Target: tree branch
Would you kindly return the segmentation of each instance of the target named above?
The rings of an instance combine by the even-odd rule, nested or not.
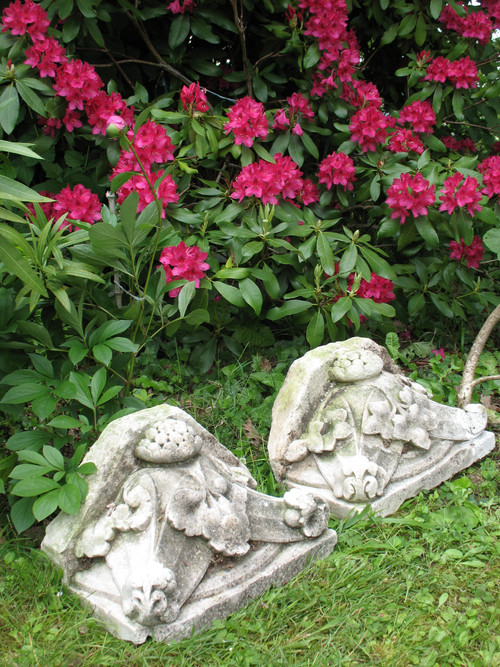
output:
[[[242,51],[242,57],[246,83],[249,96],[253,97],[252,86],[252,81],[251,74],[249,70],[246,46],[245,27],[243,20],[243,7],[241,7],[241,15],[238,14],[237,4],[237,0],[230,0],[233,9],[234,17],[234,22],[239,34]]]
[[[145,29],[133,16],[128,10],[127,15],[136,28],[148,48],[162,67],[175,77],[182,81],[185,85],[189,85],[193,82],[185,76],[179,71],[166,62],[157,50],[151,41]]]
[[[479,331],[473,344],[465,365],[461,383],[457,391],[457,400],[459,408],[463,408],[470,403],[473,389],[476,384],[484,378],[478,381],[474,381],[474,376],[480,356],[489,337],[496,324],[500,321],[500,305],[498,305],[490,314]]]

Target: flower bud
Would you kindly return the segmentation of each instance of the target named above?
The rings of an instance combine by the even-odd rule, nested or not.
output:
[[[111,115],[107,120],[106,131],[106,135],[111,138],[117,138],[126,126],[126,124],[122,117],[117,115]]]

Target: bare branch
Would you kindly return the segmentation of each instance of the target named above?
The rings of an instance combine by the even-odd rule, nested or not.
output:
[[[251,98],[253,96],[252,87],[252,80],[248,65],[247,51],[246,47],[245,26],[243,22],[243,7],[241,7],[241,14],[238,15],[237,0],[230,0],[233,9],[234,17],[234,22],[239,34],[242,53],[243,66],[246,80],[248,93]]]
[[[478,333],[470,351],[467,361],[465,365],[461,383],[457,391],[457,398],[458,406],[463,408],[471,402],[472,391],[475,385],[474,376],[480,356],[489,337],[493,329],[500,320],[500,305],[498,305],[490,314]]]

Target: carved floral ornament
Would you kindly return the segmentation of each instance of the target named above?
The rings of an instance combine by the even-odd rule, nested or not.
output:
[[[267,588],[274,580],[283,581],[302,569],[309,558],[328,554],[337,542],[335,533],[327,529],[329,510],[325,500],[302,489],[291,490],[281,499],[264,495],[251,488],[254,483],[244,465],[183,412],[168,405],[142,412],[152,414],[145,428],[118,447],[120,457],[132,447],[133,455],[129,462],[130,471],[115,492],[97,479],[94,484],[107,499],[102,512],[90,520],[83,520],[79,529],[75,530],[79,517],[65,517],[63,521],[73,522],[67,534],[73,536],[62,545],[57,544],[57,524],[47,536],[43,547],[63,565],[71,588],[90,601],[115,635],[140,643],[151,633],[161,640],[189,635],[193,626],[202,627],[213,618],[224,617]],[[105,454],[106,440],[93,446]],[[217,566],[227,558],[226,567]],[[70,565],[72,558],[77,558],[76,565]]]
[[[328,500],[332,514],[343,516],[368,504],[386,514],[397,508],[403,500],[424,488],[430,488],[466,466],[456,467],[466,460],[475,460],[492,448],[494,441],[491,434],[482,434],[487,423],[483,406],[470,405],[465,411],[434,403],[423,387],[405,377],[396,367],[384,349],[367,339],[355,338],[342,343],[334,343],[312,351],[293,364],[275,403],[269,446],[271,463],[277,477],[293,488],[302,488],[321,493]],[[477,453],[471,443],[477,440],[480,446]]]

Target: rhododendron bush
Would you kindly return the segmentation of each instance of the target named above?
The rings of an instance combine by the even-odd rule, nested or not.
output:
[[[245,345],[270,344],[276,336],[305,335],[311,347],[357,333],[375,336],[392,331],[444,337],[473,330],[498,302],[500,158],[499,2],[390,2],[386,0],[262,0],[189,0],[136,2],[95,0],[16,0],[3,6],[0,37],[1,221],[0,226],[0,334],[7,345],[1,359],[6,410],[30,401],[34,414],[55,427],[70,424],[60,411],[79,401],[78,427],[97,430],[104,419],[102,406],[111,401],[123,409],[138,409],[141,401],[115,398],[133,388],[135,359],[148,345],[168,349],[174,335],[193,342],[192,362],[208,371],[221,345],[238,355]],[[20,500],[38,518],[68,495],[58,491],[38,507],[27,495]],[[16,369],[31,366],[35,371],[24,391]],[[65,359],[49,376],[39,357]]]

